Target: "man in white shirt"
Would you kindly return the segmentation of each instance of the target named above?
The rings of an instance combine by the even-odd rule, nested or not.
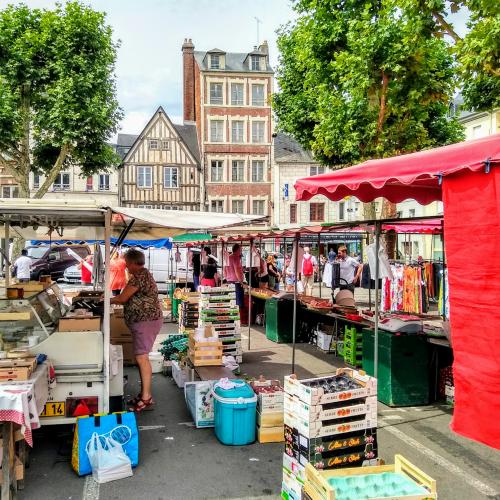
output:
[[[22,249],[20,257],[15,261],[14,266],[16,270],[16,277],[19,282],[28,282],[30,279],[30,269],[32,261],[28,256],[28,253],[26,249]]]
[[[361,274],[363,266],[355,259],[347,255],[347,247],[343,245],[338,248],[337,262],[340,263],[340,290],[346,289],[351,290],[354,294],[355,285],[358,281]]]

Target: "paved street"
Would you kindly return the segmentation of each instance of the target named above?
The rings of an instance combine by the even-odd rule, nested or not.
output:
[[[234,498],[278,498],[281,481],[282,444],[256,444],[244,447],[227,447],[218,443],[212,429],[195,429],[184,401],[183,393],[168,376],[154,375],[154,390],[157,402],[156,410],[139,415],[138,420],[141,430],[141,461],[132,478],[99,486],[90,479],[78,478],[70,468],[71,428],[44,428],[35,434],[35,448],[31,455],[31,466],[26,472],[26,488],[19,496],[20,500],[59,499],[85,500],[108,499],[130,500],[139,498],[164,500]],[[500,499],[500,453],[453,434],[448,427],[451,411],[447,406],[394,409],[379,404],[379,438],[380,456],[390,463],[396,453],[402,454],[437,480],[439,500],[467,500]],[[243,372],[252,376],[264,375],[280,379],[290,372],[291,346],[273,344],[257,329],[251,329],[251,350],[245,353]],[[311,345],[300,345],[297,350],[297,374],[301,377],[331,373],[335,367],[336,357],[322,353]],[[130,383],[126,393],[136,394],[138,381],[136,370],[131,368],[127,370]],[[244,346],[248,347],[248,338],[245,331]]]

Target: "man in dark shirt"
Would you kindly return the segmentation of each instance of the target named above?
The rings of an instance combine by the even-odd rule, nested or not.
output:
[[[192,258],[193,278],[194,285],[195,291],[198,289],[200,283],[201,265],[201,255],[199,251],[197,252],[193,252]]]

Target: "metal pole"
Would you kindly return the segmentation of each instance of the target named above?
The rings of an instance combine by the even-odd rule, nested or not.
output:
[[[319,282],[319,298],[322,298],[322,284],[321,265],[320,252],[321,238],[321,234],[318,234],[318,256]]]
[[[222,241],[221,244],[221,285],[224,279],[224,254],[225,248],[224,241]]]
[[[375,251],[376,255],[375,268],[375,321],[374,344],[374,377],[377,378],[378,376],[378,355],[379,333],[379,309],[380,305],[379,296],[379,285],[380,265],[379,260],[380,238],[380,222],[375,222]]]
[[[6,258],[5,269],[6,270],[5,275],[5,285],[7,288],[10,284],[11,276],[11,268],[10,245],[10,222],[5,222],[5,254]]]
[[[446,320],[446,271],[446,260],[445,256],[444,237],[444,220],[442,220],[441,223],[442,230],[441,233],[442,255],[443,257],[443,312],[442,317],[443,315],[443,320]]]
[[[105,229],[104,238],[105,252],[104,267],[104,315],[103,320],[104,364],[103,370],[104,376],[104,390],[103,413],[109,413],[109,399],[110,357],[110,300],[111,296],[110,283],[110,259],[111,251],[110,246],[111,226],[112,214],[111,209],[108,208],[104,216],[105,218]]]
[[[298,269],[298,259],[299,239],[299,235],[295,235],[294,246],[295,253],[294,258],[294,274],[295,278],[294,283],[294,300],[293,309],[292,332],[292,360],[291,373],[293,374],[295,371],[295,359],[296,337],[296,331],[297,309],[297,291]]]
[[[253,258],[252,251],[254,239],[250,239],[249,263],[249,279],[248,294],[249,298],[248,317],[248,350],[252,349],[251,348],[251,325],[252,303],[252,294],[251,296],[252,288],[252,270]]]

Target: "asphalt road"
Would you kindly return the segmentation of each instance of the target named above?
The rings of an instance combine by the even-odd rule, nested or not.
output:
[[[72,432],[70,428],[43,428],[35,433],[35,447],[31,454],[31,466],[26,472],[26,487],[19,495],[20,500],[61,499],[83,500],[112,499],[126,500],[139,499],[164,500],[258,498],[278,498],[281,484],[282,444],[255,444],[243,447],[226,447],[218,442],[212,429],[195,429],[184,401],[183,393],[168,376],[154,375],[154,391],[157,402],[155,410],[137,416],[140,427],[140,464],[133,477],[99,486],[90,479],[76,477],[70,466]],[[500,452],[453,434],[449,429],[451,410],[445,406],[393,409],[379,404],[379,455],[389,463],[393,462],[395,453],[400,453],[437,480],[439,500],[467,500],[500,499]],[[244,372],[253,375],[264,373],[271,377],[281,377],[290,370],[290,346],[272,344],[258,331],[252,330],[252,349],[245,354],[246,363],[242,367]],[[297,372],[299,376],[330,373],[335,369],[332,358],[317,351],[313,346],[301,345],[297,352]],[[138,382],[137,372],[132,368],[127,370],[129,378],[128,394],[136,394]]]

